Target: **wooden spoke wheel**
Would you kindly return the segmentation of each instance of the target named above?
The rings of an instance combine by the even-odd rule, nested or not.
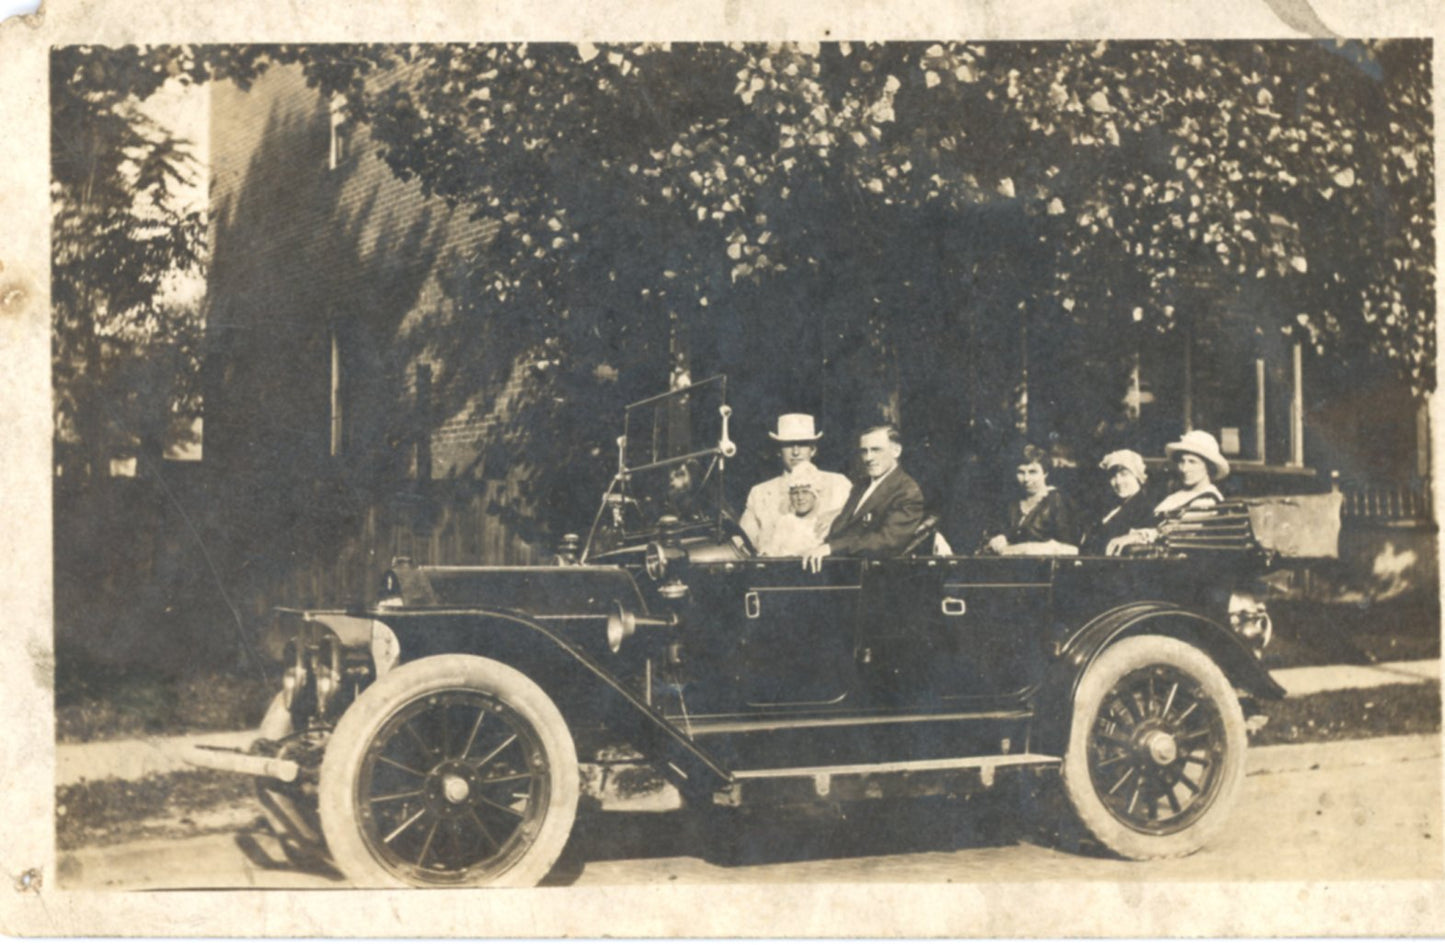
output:
[[[511,667],[478,657],[443,655],[404,665],[365,691],[337,725],[322,765],[319,790],[322,824],[334,863],[357,884],[386,886],[533,885],[544,877],[565,846],[575,814],[580,783],[575,748],[560,711],[533,682]]]
[[[1227,817],[1242,778],[1246,734],[1237,696],[1217,665],[1201,651],[1177,639],[1140,635],[1110,645],[1086,672],[1076,694],[1070,740],[1063,771],[1065,795],[1083,827],[1107,849],[1133,860],[1187,855],[1200,848]]]

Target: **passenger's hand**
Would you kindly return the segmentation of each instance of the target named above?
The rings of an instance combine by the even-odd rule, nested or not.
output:
[[[1005,535],[999,534],[990,539],[985,545],[984,549],[988,554],[1001,555],[1005,553],[1009,544]]]
[[[817,574],[821,569],[823,559],[831,554],[831,546],[825,543],[817,546],[805,554],[802,559],[802,564],[804,571]]]
[[[1159,534],[1158,530],[1153,528],[1132,529],[1128,534],[1112,539],[1106,547],[1106,555],[1113,556],[1123,555],[1130,547],[1152,544],[1158,540]]]

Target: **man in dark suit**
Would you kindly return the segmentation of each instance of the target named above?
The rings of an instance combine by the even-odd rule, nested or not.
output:
[[[828,555],[897,555],[906,547],[923,517],[924,499],[918,484],[897,464],[903,448],[897,428],[890,424],[871,428],[862,433],[859,440],[859,453],[868,478],[855,483],[842,510],[834,520],[824,542],[803,556],[804,569],[817,573],[823,560]]]

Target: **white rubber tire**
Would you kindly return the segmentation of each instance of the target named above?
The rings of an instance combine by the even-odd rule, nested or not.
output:
[[[1062,771],[1063,795],[1081,827],[1102,846],[1126,859],[1143,860],[1185,856],[1200,849],[1225,823],[1242,783],[1247,739],[1243,716],[1235,691],[1216,663],[1198,648],[1171,637],[1146,635],[1126,638],[1110,645],[1086,671],[1076,692],[1069,740]],[[1193,698],[1207,707],[1199,718],[1212,716],[1210,746],[1203,756],[1209,758],[1207,783],[1197,771],[1191,780],[1207,787],[1191,802],[1186,794],[1179,826],[1152,826],[1111,807],[1102,784],[1130,765],[1138,763],[1140,784],[1146,783],[1145,770],[1163,772],[1177,767],[1181,743],[1173,737],[1179,733],[1166,722],[1138,721],[1132,731],[1138,745],[1130,756],[1105,772],[1097,757],[1091,758],[1090,743],[1097,726],[1113,724],[1100,713],[1108,710],[1105,701],[1128,677],[1139,681],[1141,672],[1158,671],[1166,678],[1193,680]],[[1153,724],[1167,733],[1156,738],[1160,757],[1172,759],[1168,765],[1160,765],[1148,747]],[[1163,782],[1148,780],[1150,787]]]
[[[341,718],[329,742],[321,767],[319,790],[320,820],[333,863],[355,885],[369,887],[438,886],[534,886],[543,880],[561,854],[571,832],[581,787],[575,746],[564,717],[542,689],[518,670],[490,659],[460,654],[424,658],[398,667],[363,692]],[[438,871],[414,870],[387,860],[388,840],[367,834],[360,797],[365,785],[360,784],[374,739],[384,735],[389,722],[423,701],[445,694],[484,699],[504,707],[528,735],[543,772],[534,777],[539,809],[525,820],[513,854],[495,868],[455,871],[455,875]]]

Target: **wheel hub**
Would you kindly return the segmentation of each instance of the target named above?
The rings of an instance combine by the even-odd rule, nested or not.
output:
[[[1208,814],[1223,784],[1223,769],[1229,750],[1227,727],[1218,701],[1194,676],[1178,667],[1155,663],[1122,674],[1099,702],[1089,749],[1090,776],[1096,797],[1115,820],[1143,835],[1163,836],[1186,831]]]
[[[1172,735],[1163,731],[1156,731],[1145,737],[1144,746],[1150,759],[1157,765],[1164,766],[1172,764],[1178,757],[1178,743]]]
[[[443,796],[452,804],[460,804],[467,800],[470,794],[470,787],[466,779],[455,774],[448,774],[443,776],[441,783]]]

